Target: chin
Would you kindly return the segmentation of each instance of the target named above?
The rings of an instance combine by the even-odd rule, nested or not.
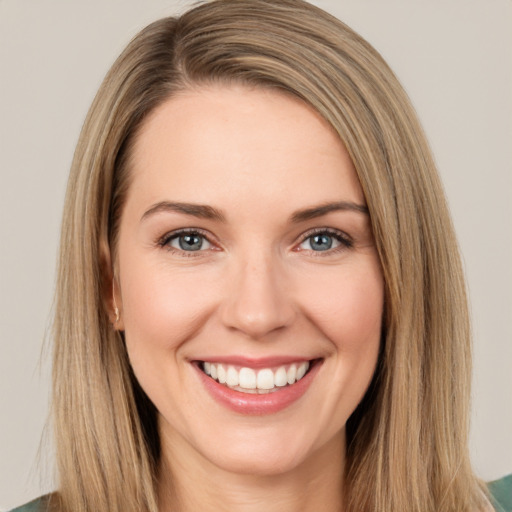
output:
[[[297,471],[302,467],[322,467],[334,460],[341,463],[334,454],[338,453],[341,460],[344,444],[344,430],[334,433],[323,432],[316,436],[312,434],[311,429],[307,432],[297,428],[289,429],[276,429],[260,426],[260,429],[252,429],[248,431],[242,428],[226,431],[224,436],[218,437],[214,446],[204,443],[202,451],[200,445],[196,443],[196,449],[215,466],[229,473],[243,475],[250,475],[259,477],[283,475]]]
[[[215,454],[210,457],[210,462],[224,471],[234,474],[255,476],[259,477],[274,476],[281,475],[292,472],[303,464],[308,458],[306,454],[294,453],[281,450],[272,452],[266,449],[260,450],[242,450],[231,453]]]

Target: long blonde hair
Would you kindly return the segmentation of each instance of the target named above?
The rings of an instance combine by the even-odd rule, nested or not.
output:
[[[122,338],[110,325],[108,293],[119,221],[130,180],[130,148],[146,116],[177,91],[201,84],[234,82],[283,90],[307,102],[331,124],[344,143],[355,165],[367,202],[385,280],[385,321],[379,364],[369,391],[349,421],[346,484],[347,511],[466,511],[482,507],[483,493],[471,470],[468,454],[468,410],[470,383],[470,334],[464,282],[458,250],[442,189],[428,145],[408,99],[389,67],[370,45],[340,21],[301,0],[215,0],[198,6],[178,18],[165,18],[150,25],[133,39],[108,73],[90,109],[77,146],[69,180],[62,231],[54,327],[53,408],[60,487],[52,500],[55,510],[79,512],[157,511],[156,488],[160,449],[154,408],[133,377]]]

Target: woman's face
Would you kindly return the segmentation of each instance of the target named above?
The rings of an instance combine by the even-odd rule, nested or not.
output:
[[[288,471],[323,454],[343,453],[345,425],[369,385],[378,357],[383,305],[383,279],[360,184],[344,146],[324,120],[299,100],[275,91],[229,86],[213,86],[178,94],[155,110],[145,123],[132,151],[132,179],[120,225],[117,302],[122,313],[118,327],[124,330],[129,357],[138,381],[157,408],[164,453],[239,473],[274,474]]]

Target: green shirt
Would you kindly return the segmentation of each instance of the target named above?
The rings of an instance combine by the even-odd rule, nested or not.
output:
[[[512,474],[500,479],[492,482],[488,484],[489,490],[496,512],[512,512]],[[44,512],[44,505],[45,499],[44,498],[39,498],[25,505],[10,511],[13,512]]]
[[[493,505],[497,512],[512,512],[512,474],[500,479],[489,483],[488,486],[489,491],[493,500]]]

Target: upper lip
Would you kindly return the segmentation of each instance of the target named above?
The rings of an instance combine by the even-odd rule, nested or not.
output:
[[[262,357],[263,358],[253,358],[245,356],[236,355],[222,356],[218,355],[218,356],[213,355],[211,356],[206,356],[203,358],[196,358],[193,360],[197,361],[231,365],[236,366],[258,369],[311,361],[316,358],[285,355]]]

